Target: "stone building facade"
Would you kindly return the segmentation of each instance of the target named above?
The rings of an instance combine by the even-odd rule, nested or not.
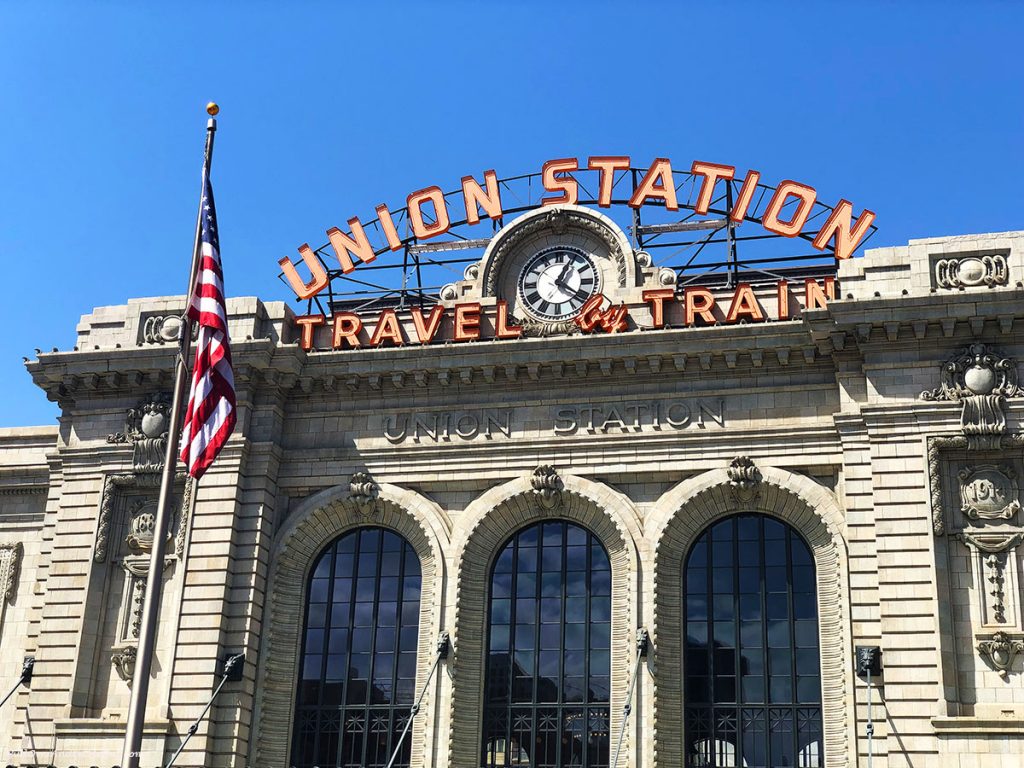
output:
[[[619,766],[732,765],[747,765],[868,766],[895,768],[1010,768],[1024,762],[1024,514],[1020,509],[1024,456],[1020,362],[1024,355],[1024,232],[916,240],[839,263],[835,298],[783,321],[685,328],[670,314],[663,328],[652,329],[640,293],[651,276],[626,244],[616,281],[640,328],[613,334],[548,333],[521,339],[320,351],[302,349],[292,311],[282,303],[241,297],[228,302],[238,393],[238,428],[212,470],[196,485],[181,475],[165,573],[157,653],[147,712],[143,766],[164,765],[216,687],[225,654],[245,652],[244,680],[228,684],[176,765],[275,768],[297,763],[300,685],[311,647],[315,568],[328,550],[341,574],[346,533],[383,530],[414,552],[419,607],[401,619],[416,630],[413,691],[424,691],[401,761],[416,766],[608,764],[623,732]],[[43,353],[26,365],[34,380],[62,410],[56,427],[0,431],[0,688],[13,686],[26,656],[34,657],[33,675],[0,711],[0,750],[7,765],[112,766],[119,762],[164,435],[179,296],[99,308],[81,319],[76,350]],[[494,657],[502,610],[500,552],[516,552],[518,586],[531,585],[529,530],[543,537],[591,536],[589,569],[606,556],[610,588],[602,603],[590,575],[589,675],[607,660],[607,687],[579,728],[584,757],[576,757],[565,708],[552,707],[561,758],[539,757],[543,717],[488,737]],[[771,547],[772,530],[788,538],[781,596],[789,601],[789,640],[769,642],[754,657],[811,664],[806,699],[789,696],[786,711],[750,692],[751,707],[697,664],[737,665],[735,684],[774,685],[774,670],[757,672],[727,588],[701,587],[697,546],[716,552],[707,573],[727,584]],[[506,287],[483,266],[451,293],[487,305]],[[881,671],[870,690],[855,666],[856,647],[880,647]],[[809,575],[810,612],[799,614],[798,570]],[[698,648],[700,631],[730,621],[728,632]],[[641,628],[650,635],[632,690]],[[362,754],[322,765],[379,764]],[[571,551],[553,572],[571,580]],[[346,739],[348,715],[335,724],[339,744]],[[763,580],[750,594],[771,606]],[[817,629],[801,647],[801,619]],[[529,637],[514,648],[533,659]],[[725,541],[739,542],[732,562]],[[745,545],[743,530],[762,533]]]

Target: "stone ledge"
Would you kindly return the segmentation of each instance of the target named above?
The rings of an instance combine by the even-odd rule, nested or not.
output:
[[[931,724],[935,729],[936,735],[965,736],[977,734],[990,735],[1024,734],[1024,719],[1016,713],[1002,717],[950,717],[946,716],[931,718]]]

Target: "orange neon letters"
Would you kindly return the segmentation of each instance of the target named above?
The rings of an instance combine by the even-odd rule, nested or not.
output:
[[[578,170],[578,162],[575,158],[553,159],[545,162],[542,169],[542,181],[545,190],[553,192],[560,191],[560,195],[556,197],[546,197],[541,200],[542,205],[565,204],[576,204],[578,200],[578,183],[569,173]]]
[[[764,321],[764,316],[750,283],[740,283],[736,288],[726,318],[726,323],[737,323],[742,316],[754,321]]]
[[[291,288],[299,299],[308,299],[320,292],[328,285],[329,280],[325,269],[308,244],[303,244],[298,249],[306,266],[311,271],[311,279],[307,282],[303,282],[296,269],[289,258],[285,257],[279,260],[279,266],[282,270]]]
[[[313,348],[314,332],[316,327],[324,325],[326,318],[322,315],[313,315],[299,316],[295,317],[295,322],[300,328],[300,346],[304,351],[309,351]]]
[[[700,191],[694,209],[696,213],[703,215],[708,213],[713,197],[714,187],[719,179],[732,180],[735,173],[735,167],[726,165],[698,161],[694,161],[691,167],[691,174],[703,177]]]
[[[351,348],[357,348],[362,346],[358,336],[362,329],[362,321],[356,313],[348,312],[336,312],[333,317],[332,349],[342,349],[344,341],[348,343]]]
[[[402,243],[390,212],[386,204],[381,204],[375,208],[381,227],[385,234],[390,250],[394,251],[402,248]]]
[[[735,222],[742,222],[746,215],[751,201],[760,179],[760,173],[755,170],[749,170],[742,183],[741,188],[730,213],[730,219]]]
[[[824,285],[824,292],[815,279],[809,278],[805,279],[805,301],[804,308],[807,310],[818,308],[826,308],[829,300],[834,300],[835,296],[834,278],[827,277],[823,279]]]
[[[784,280],[780,280],[777,285],[778,317],[779,320],[786,320],[790,318],[790,295],[788,282]]]
[[[450,224],[449,217],[443,193],[439,187],[433,186],[413,193],[407,198],[408,215],[414,233],[417,238],[424,239],[436,236],[448,231]],[[433,223],[426,223],[423,216],[422,206],[428,201],[432,203],[435,215]]]
[[[664,158],[659,158],[654,161],[629,201],[629,207],[640,208],[648,197],[659,198],[663,200],[667,210],[679,210],[670,161]]]
[[[712,325],[716,322],[713,312],[715,304],[715,299],[711,291],[705,288],[692,287],[685,290],[684,306],[685,310],[685,325],[690,326],[694,325],[697,317],[701,318],[705,324]]]
[[[834,250],[837,259],[849,259],[866,234],[875,218],[875,212],[865,209],[851,230],[852,203],[842,198],[832,212],[825,224],[820,230],[812,243],[813,247],[822,251],[831,238],[835,237]]]
[[[372,346],[379,346],[386,340],[396,345],[400,345],[404,343],[399,322],[396,313],[394,309],[385,309],[379,315],[376,327],[368,343]]]
[[[600,170],[600,177],[598,201],[599,207],[607,207],[611,205],[615,170],[628,170],[630,166],[630,158],[626,156],[596,156],[588,158],[588,168],[592,170]]]
[[[444,312],[444,307],[440,304],[433,306],[425,322],[421,308],[416,307],[412,308],[410,312],[419,343],[424,344],[430,343],[436,334],[440,325],[440,321]]]
[[[472,176],[466,176],[462,178],[462,187],[468,225],[480,222],[479,207],[492,219],[501,218],[502,212],[499,187],[495,170],[486,170],[484,174],[486,193]]]
[[[327,231],[328,238],[341,266],[342,272],[347,274],[355,269],[355,265],[349,255],[351,253],[364,263],[372,262],[375,258],[373,248],[358,218],[354,217],[347,222],[353,237],[349,237],[335,227]]]
[[[650,309],[653,328],[663,328],[665,321],[665,316],[664,305],[666,301],[672,301],[676,292],[673,288],[664,289],[648,290],[642,293],[642,300],[650,305]]]
[[[779,184],[762,218],[762,225],[768,230],[787,237],[795,237],[800,233],[812,210],[816,197],[816,192],[814,188],[788,179]],[[779,217],[790,196],[798,199],[797,207],[788,221],[781,221]]]
[[[478,302],[455,305],[454,328],[454,341],[460,342],[480,339],[480,319],[481,306]]]
[[[498,301],[496,307],[495,337],[499,339],[507,339],[518,338],[522,336],[523,326],[512,326],[508,325],[508,305],[506,301]]]

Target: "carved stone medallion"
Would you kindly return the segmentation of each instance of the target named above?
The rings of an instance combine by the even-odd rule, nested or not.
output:
[[[139,503],[131,513],[129,524],[129,531],[125,541],[128,546],[134,550],[148,552],[152,550],[155,537],[156,514],[157,504],[154,499]]]
[[[981,465],[962,469],[959,473],[961,500],[961,511],[972,520],[984,520],[1011,519],[1020,509],[1019,494],[1014,471],[1007,466]]]
[[[938,260],[935,264],[934,273],[936,287],[947,289],[981,286],[991,287],[1008,284],[1009,274],[1007,261],[1004,255],[998,253],[979,256],[964,256]]]
[[[146,344],[162,344],[179,341],[183,324],[181,315],[157,315],[148,317],[143,324],[143,338]],[[192,323],[191,332],[192,341],[197,340],[199,327],[198,323]]]

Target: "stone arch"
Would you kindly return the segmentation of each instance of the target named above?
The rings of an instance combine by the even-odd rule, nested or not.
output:
[[[455,674],[450,717],[449,765],[453,768],[473,768],[478,765],[481,746],[488,580],[495,555],[511,534],[528,524],[547,519],[562,519],[580,524],[599,538],[607,551],[612,569],[612,620],[610,733],[613,740],[617,732],[634,652],[640,593],[639,548],[643,543],[639,517],[630,500],[605,485],[573,475],[561,475],[560,503],[548,509],[533,489],[530,477],[521,477],[487,491],[470,504],[463,516],[468,521],[454,547],[457,572],[455,591],[454,648],[453,666]]]
[[[683,765],[682,616],[682,566],[691,547],[707,527],[720,519],[742,512],[754,512],[772,516],[794,527],[811,547],[816,567],[821,664],[822,702],[826,768],[849,765],[849,733],[848,710],[852,705],[852,660],[844,515],[833,494],[807,477],[774,467],[760,467],[756,493],[750,498],[738,493],[725,469],[715,469],[689,479],[668,491],[658,502],[647,520],[648,540],[654,553],[652,643],[655,661],[654,692],[654,748],[656,765]]]
[[[446,516],[435,503],[410,490],[382,482],[376,501],[364,511],[350,495],[349,485],[336,486],[310,496],[301,503],[275,537],[270,560],[270,570],[259,662],[253,732],[252,764],[260,768],[278,768],[289,764],[297,685],[301,633],[305,620],[305,589],[312,564],[325,547],[346,531],[365,526],[382,526],[403,535],[420,558],[422,579],[419,626],[416,690],[422,686],[434,661],[442,612],[445,576],[444,551],[450,535]],[[411,731],[411,765],[423,764],[436,704],[433,696],[427,696]]]

